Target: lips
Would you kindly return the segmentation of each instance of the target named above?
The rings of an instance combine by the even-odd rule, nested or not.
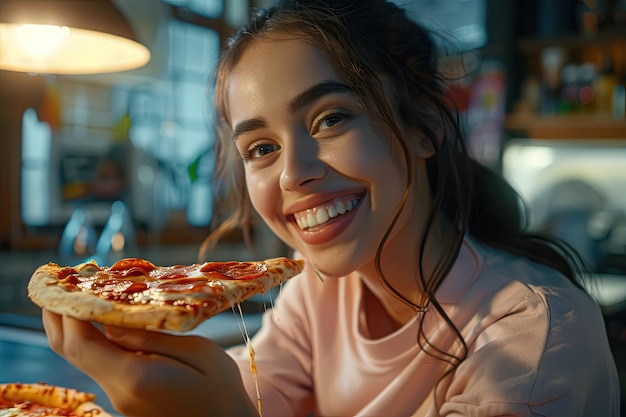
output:
[[[298,226],[302,230],[306,230],[315,226],[321,225],[331,220],[346,214],[359,204],[361,196],[357,195],[349,195],[331,200],[312,208],[298,212],[293,215]]]

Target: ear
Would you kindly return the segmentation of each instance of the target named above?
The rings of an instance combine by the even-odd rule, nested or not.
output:
[[[411,142],[414,148],[414,153],[416,157],[427,159],[436,155],[443,144],[446,133],[446,129],[444,125],[444,121],[440,114],[433,114],[428,118],[434,122],[429,124],[427,129],[415,127],[410,129]]]
[[[408,133],[407,138],[410,147],[414,156],[423,159],[427,159],[437,154],[437,150],[440,142],[439,136],[440,136],[439,132],[434,132],[438,137],[431,138],[419,129],[411,129]]]
[[[416,148],[415,150],[416,156],[425,159],[427,159],[433,156],[437,153],[436,145],[431,138],[420,132],[415,137],[414,141]],[[438,140],[436,137],[434,140]]]

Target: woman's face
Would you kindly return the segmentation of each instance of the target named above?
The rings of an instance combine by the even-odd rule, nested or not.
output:
[[[245,52],[229,77],[227,99],[234,142],[243,159],[248,191],[254,207],[272,230],[285,242],[308,258],[320,272],[332,276],[341,276],[373,262],[377,248],[402,198],[406,183],[404,165],[393,151],[389,140],[382,135],[382,129],[375,129],[368,115],[359,105],[354,94],[321,51],[300,40],[282,38],[258,40]],[[415,217],[415,204],[411,202],[400,220],[392,239],[405,239],[412,249],[418,236],[409,222],[421,223]]]

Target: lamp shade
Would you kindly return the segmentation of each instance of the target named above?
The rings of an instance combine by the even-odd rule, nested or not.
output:
[[[0,69],[21,72],[52,74],[92,74],[124,71],[142,67],[150,61],[150,51],[137,40],[133,31],[128,22],[114,4],[107,0],[0,0]]]

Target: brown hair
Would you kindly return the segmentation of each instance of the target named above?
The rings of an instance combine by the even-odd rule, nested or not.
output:
[[[241,29],[226,42],[215,76],[214,98],[222,139],[219,143],[218,168],[221,184],[227,184],[231,201],[229,215],[206,242],[207,246],[228,229],[239,226],[246,228],[250,225],[252,211],[243,178],[243,167],[231,144],[225,89],[229,73],[245,49],[258,37],[284,33],[304,39],[323,51],[350,86],[372,119],[386,128],[401,150],[407,169],[405,198],[396,213],[396,219],[403,209],[410,188],[414,182],[414,168],[407,141],[398,127],[400,123],[420,131],[437,152],[426,161],[433,203],[427,227],[420,239],[420,252],[417,257],[418,276],[428,303],[439,312],[459,341],[461,347],[460,352],[444,352],[431,345],[421,331],[417,341],[423,350],[450,363],[452,371],[466,356],[467,348],[461,335],[436,299],[435,292],[453,265],[467,231],[476,239],[495,248],[513,252],[558,270],[577,284],[579,260],[566,245],[524,232],[524,214],[520,198],[500,176],[476,163],[468,155],[458,121],[443,97],[444,81],[437,74],[433,41],[426,30],[407,17],[403,9],[383,0],[284,0],[272,8],[253,10],[250,23]],[[459,229],[449,249],[430,276],[422,275],[423,249],[428,241],[432,219],[441,212]],[[395,217],[378,248],[377,263],[382,280],[386,282],[380,267],[381,250],[395,223]],[[391,89],[391,94],[386,94],[385,86]]]

